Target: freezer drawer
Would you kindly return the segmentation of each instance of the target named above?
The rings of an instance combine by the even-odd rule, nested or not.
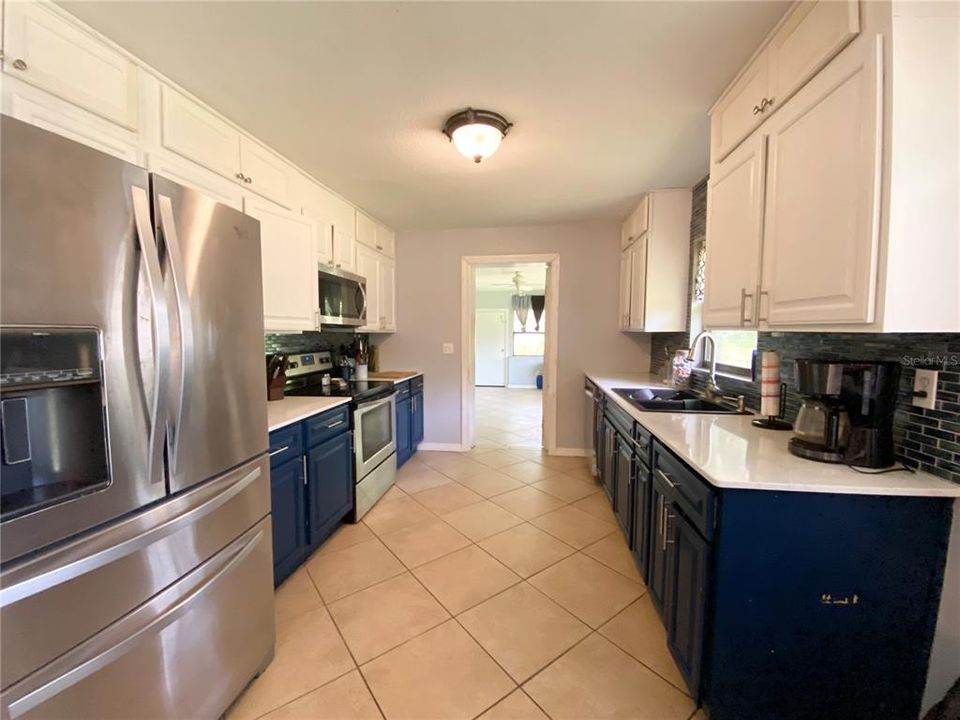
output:
[[[0,686],[3,690],[92,637],[204,563],[269,514],[270,506],[268,459],[265,455],[186,493],[32,559],[4,569],[0,576]],[[267,572],[264,582],[270,583],[271,572]]]
[[[218,718],[249,682],[272,658],[275,633],[274,628],[270,517],[265,518],[213,557],[132,612],[1,694],[5,717],[16,718],[127,719],[134,716],[138,718]]]

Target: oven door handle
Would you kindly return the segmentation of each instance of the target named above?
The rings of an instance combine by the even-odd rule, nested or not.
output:
[[[169,323],[158,249],[150,217],[150,201],[146,190],[138,186],[131,186],[131,192],[136,232],[145,268],[145,274],[151,300],[151,328],[153,340],[153,397],[149,402],[150,427],[147,466],[148,481],[153,484],[165,481],[163,454],[166,425],[170,350]]]
[[[358,403],[356,411],[358,415],[361,415],[393,402],[394,396],[392,395],[385,398],[381,399]]]

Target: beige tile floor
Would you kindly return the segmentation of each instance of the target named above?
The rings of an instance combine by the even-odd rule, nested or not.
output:
[[[496,447],[538,449],[542,444],[542,391],[532,389],[490,387],[476,387],[475,394],[476,442],[478,447],[487,448]]]
[[[606,501],[582,459],[544,456],[539,449],[492,444],[464,453],[419,452],[399,472],[397,485],[358,524],[342,526],[276,593],[277,644],[275,659],[228,713],[229,720],[323,718],[342,720],[373,718],[442,720],[480,717],[489,720],[629,718],[657,720],[691,720],[697,710],[665,645],[665,634]],[[502,434],[523,433],[515,415],[503,413]]]

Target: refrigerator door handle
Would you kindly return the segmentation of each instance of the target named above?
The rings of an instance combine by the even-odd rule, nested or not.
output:
[[[153,398],[149,401],[150,429],[147,470],[150,484],[165,482],[163,455],[166,423],[170,346],[168,313],[163,291],[163,282],[156,239],[153,232],[150,214],[150,201],[146,189],[138,186],[131,186],[131,191],[136,231],[145,268],[145,274],[150,295],[152,318],[151,328],[154,347],[153,370]]]
[[[170,196],[158,195],[160,226],[170,262],[180,340],[178,377],[179,391],[176,395],[177,408],[172,408],[171,416],[173,420],[170,425],[172,472],[176,472],[180,435],[179,430],[183,425],[192,391],[192,384],[194,360],[194,345],[192,317],[186,285],[186,273],[174,216],[173,204]]]

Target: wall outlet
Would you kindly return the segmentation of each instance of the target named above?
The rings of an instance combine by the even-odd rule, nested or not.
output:
[[[915,406],[934,410],[937,392],[938,371],[930,370],[916,369],[913,387],[914,393],[925,393],[925,396],[914,396],[911,403]]]
[[[448,355],[452,355],[454,352],[454,344],[446,342],[442,344],[442,353]]]

